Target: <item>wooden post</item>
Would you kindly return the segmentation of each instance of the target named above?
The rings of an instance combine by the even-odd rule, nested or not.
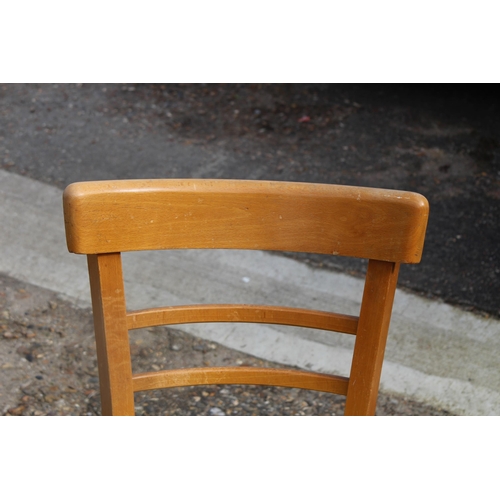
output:
[[[109,254],[88,255],[88,262],[94,319],[102,408],[102,415],[134,415],[134,403],[130,354],[126,314],[126,309],[121,259],[121,253],[111,253]]]
[[[375,415],[379,385],[386,343],[399,269],[399,263],[370,260],[368,266],[354,350],[346,402],[345,415]]]

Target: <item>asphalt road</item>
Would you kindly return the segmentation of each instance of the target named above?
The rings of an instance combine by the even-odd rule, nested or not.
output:
[[[500,317],[500,236],[497,225],[500,220],[500,98],[488,87],[449,86],[439,87],[315,85],[207,85],[44,85],[0,85],[0,167],[61,188],[74,181],[111,178],[183,177],[273,179],[365,185],[418,191],[428,197],[432,208],[423,260],[419,266],[403,266],[399,284],[412,290],[472,310]],[[347,259],[300,257],[314,265],[342,270],[355,274],[363,271],[359,264]]]

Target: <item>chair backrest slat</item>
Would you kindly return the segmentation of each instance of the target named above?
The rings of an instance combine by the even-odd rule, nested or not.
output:
[[[220,322],[239,322],[277,324],[313,328],[351,334],[356,334],[358,322],[358,317],[321,311],[275,306],[219,304],[174,306],[141,310],[137,311],[130,311],[127,315],[127,322],[129,330],[154,326],[193,323]]]
[[[65,190],[64,203],[68,247],[73,253],[90,254],[160,249],[201,248],[254,249],[317,253],[410,263],[418,262],[421,258],[427,215],[427,202],[423,196],[408,192],[345,186],[262,181],[192,180],[145,180],[101,181],[72,184]]]
[[[201,368],[182,369],[143,373],[133,376],[134,390],[141,391],[161,388],[230,383],[235,384],[264,385],[270,385],[299,388],[346,395],[348,386],[348,379],[345,377],[293,370],[252,367],[207,367]]]

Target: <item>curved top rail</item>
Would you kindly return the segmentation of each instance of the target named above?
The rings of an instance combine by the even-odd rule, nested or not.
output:
[[[262,181],[174,179],[81,182],[69,185],[64,192],[64,211],[68,249],[73,253],[92,254],[142,250],[191,248],[219,248],[291,251],[340,255],[396,262],[416,263],[420,261],[428,216],[428,202],[423,196],[415,193],[382,189],[320,184]]]

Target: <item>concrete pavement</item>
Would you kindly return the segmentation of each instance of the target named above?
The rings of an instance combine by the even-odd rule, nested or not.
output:
[[[270,303],[358,314],[363,285],[362,280],[339,273],[313,268],[282,256],[263,252],[219,251],[186,251],[124,253],[124,268],[128,306],[132,309],[148,306],[204,302]],[[497,354],[500,342],[500,321],[477,316],[457,308],[398,290],[395,302],[381,384],[382,389],[467,415],[500,415],[500,373]],[[70,255],[66,250],[60,189],[0,169],[0,271],[16,278],[57,292],[81,306],[89,307],[90,299],[85,256]],[[265,325],[223,324],[182,325],[182,330],[265,359],[320,371],[348,375],[353,337],[314,330]]]

